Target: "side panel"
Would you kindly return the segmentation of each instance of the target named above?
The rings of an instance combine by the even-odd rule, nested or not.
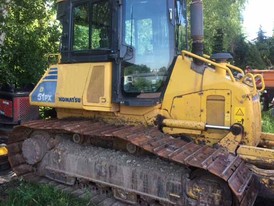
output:
[[[183,62],[182,56],[178,56],[171,76],[165,93],[164,96],[162,105],[162,109],[166,111],[171,115],[171,110],[175,109],[171,106],[175,103],[172,101],[181,101],[178,99],[182,98],[183,95],[195,93],[201,91],[202,81],[202,74],[196,72],[190,69],[191,67],[191,61],[187,59],[186,58]],[[174,111],[172,112],[174,116]],[[195,104],[197,103],[196,101]]]
[[[197,142],[202,142],[211,145],[217,143],[226,136],[229,131],[230,126],[236,123],[242,125],[244,129],[244,134],[241,140],[244,144],[255,146],[259,144],[261,131],[260,114],[260,108],[259,97],[257,93],[253,91],[253,87],[247,85],[237,80],[233,79],[220,69],[191,64],[191,59],[187,58],[183,58],[179,56],[177,59],[164,96],[161,110],[161,114],[165,119],[174,120],[180,123],[175,126],[168,122],[165,132],[180,135],[187,135],[192,136],[198,134],[194,137]],[[196,128],[201,123],[206,125],[210,128]],[[185,127],[186,123],[192,124],[192,127]]]
[[[64,64],[56,65],[46,71],[46,72],[31,94],[31,104],[41,106],[47,106],[56,108],[77,109],[93,111],[118,111],[118,107],[116,104],[112,104],[111,100],[112,72],[112,63],[84,63],[82,64]]]
[[[194,93],[192,94],[188,94],[177,97],[174,98],[173,103],[171,110],[171,113],[172,119],[177,119],[191,121],[201,121],[201,115],[200,111],[201,103],[201,95],[198,93]]]

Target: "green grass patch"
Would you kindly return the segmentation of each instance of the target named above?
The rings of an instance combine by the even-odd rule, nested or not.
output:
[[[274,133],[274,116],[272,114],[272,110],[274,109],[272,109],[266,112],[262,112],[262,131],[268,133]]]
[[[6,192],[6,198],[0,202],[0,206],[83,206],[90,205],[89,199],[80,199],[59,190],[51,186],[44,184],[39,184],[29,183],[24,181],[20,181],[17,187],[12,187],[8,188]]]

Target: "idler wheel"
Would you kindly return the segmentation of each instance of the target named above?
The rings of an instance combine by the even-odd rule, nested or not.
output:
[[[52,147],[50,143],[49,144],[50,136],[48,133],[44,132],[36,132],[32,134],[30,138],[24,141],[22,145],[22,153],[27,163],[33,165],[41,161],[44,156],[48,150]]]

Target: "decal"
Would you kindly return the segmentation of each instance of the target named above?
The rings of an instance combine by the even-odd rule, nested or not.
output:
[[[243,107],[235,107],[234,114],[234,118],[236,123],[239,123],[243,125],[244,124],[245,116],[245,108]]]
[[[61,102],[78,103],[81,103],[81,98],[73,97],[60,97],[57,99]]]
[[[31,101],[34,102],[44,102],[55,103],[55,97],[57,82],[42,82],[42,83],[38,85],[38,86],[33,92],[31,96]]]

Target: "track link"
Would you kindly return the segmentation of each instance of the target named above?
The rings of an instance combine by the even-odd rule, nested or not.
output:
[[[14,172],[20,175],[32,174],[33,170],[32,166],[26,163],[21,153],[22,149],[22,142],[29,137],[33,130],[44,130],[56,133],[70,133],[97,138],[122,140],[132,144],[146,151],[171,162],[181,165],[193,168],[198,168],[208,172],[224,180],[228,185],[235,197],[237,205],[253,205],[257,196],[258,186],[257,180],[251,171],[239,157],[229,153],[223,148],[216,149],[211,147],[183,141],[162,133],[155,127],[112,125],[100,122],[95,122],[84,120],[40,120],[26,123],[23,125],[15,128],[9,139],[8,150],[9,148],[9,160]]]

